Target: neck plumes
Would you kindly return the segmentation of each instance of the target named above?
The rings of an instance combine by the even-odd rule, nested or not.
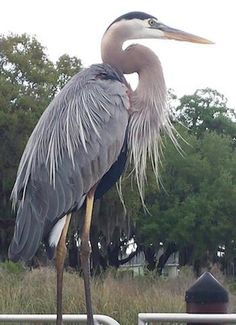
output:
[[[139,82],[137,88],[131,95],[131,103],[130,116],[128,130],[128,142],[130,158],[131,162],[134,167],[135,175],[142,203],[144,204],[144,186],[146,179],[146,170],[148,158],[150,161],[157,180],[159,175],[159,166],[162,150],[162,133],[167,133],[175,144],[176,142],[173,132],[173,127],[170,121],[169,113],[166,101],[167,95],[166,88],[160,61],[153,51],[146,47],[141,45],[130,45],[127,49],[122,50],[123,41],[125,40],[124,35],[113,33],[105,34],[102,43],[102,54],[103,62],[111,65],[126,74],[137,72],[139,76]]]

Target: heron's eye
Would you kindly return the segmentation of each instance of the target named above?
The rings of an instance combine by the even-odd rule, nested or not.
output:
[[[148,22],[151,27],[155,25],[155,20],[153,19],[149,19],[149,21]]]

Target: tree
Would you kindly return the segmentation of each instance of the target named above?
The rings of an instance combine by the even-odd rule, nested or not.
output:
[[[179,131],[185,141],[180,144],[184,153],[180,155],[172,144],[168,141],[165,150],[165,158],[161,175],[162,188],[158,191],[153,188],[154,183],[150,174],[146,196],[146,200],[150,213],[145,216],[141,212],[138,221],[138,227],[141,238],[147,244],[151,244],[158,248],[161,241],[166,247],[171,243],[176,243],[179,250],[185,253],[185,259],[183,263],[202,265],[204,260],[216,260],[219,246],[225,247],[225,255],[231,256],[235,249],[234,239],[235,235],[236,189],[235,167],[236,161],[236,155],[234,146],[236,125],[228,116],[232,116],[231,111],[227,107],[225,98],[217,92],[208,90],[196,92],[193,96],[185,96],[180,100],[181,104],[178,108],[180,121],[186,125],[188,129],[179,126]]]
[[[176,115],[179,121],[181,122],[197,135],[200,136],[206,131],[214,131],[220,134],[226,134],[231,135],[234,139],[235,135],[235,126],[233,121],[235,121],[236,115],[234,110],[227,107],[227,99],[221,94],[217,91],[209,88],[197,90],[193,95],[186,95],[179,99],[180,103],[176,109]]]
[[[1,75],[0,73],[2,94],[1,99],[2,100],[1,109],[21,109],[34,111],[35,110],[44,108],[55,94],[56,90],[56,76],[54,67],[52,62],[49,61],[42,45],[33,37],[24,34],[22,35],[11,35],[7,37],[2,36],[0,41],[1,47],[0,57]]]
[[[56,63],[57,85],[57,89],[59,90],[68,82],[70,78],[78,72],[81,68],[81,60],[76,57],[70,57],[69,55],[65,54],[61,56]]]
[[[81,61],[75,57],[70,57],[66,54],[60,57],[54,65],[49,59],[44,48],[37,39],[26,34],[20,35],[12,35],[7,36],[0,36],[0,109],[18,109],[42,112],[47,106],[58,91],[64,86],[68,79],[81,69]]]

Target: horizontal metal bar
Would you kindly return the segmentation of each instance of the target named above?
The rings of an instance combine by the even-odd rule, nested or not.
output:
[[[236,321],[236,314],[199,314],[177,313],[139,313],[138,315],[139,325],[143,325],[147,322],[153,321],[172,322],[178,323],[181,322],[190,322],[205,323],[209,322],[222,323],[222,322],[227,323],[235,323]]]
[[[0,323],[3,322],[26,322],[24,323],[31,322],[29,323],[36,322],[34,323],[41,322],[41,323],[48,322],[56,322],[56,315],[54,314],[0,314]],[[108,316],[104,315],[94,315],[94,319],[96,323],[96,325],[98,324],[111,325],[120,325],[117,321]],[[76,315],[69,314],[71,315],[63,315],[63,321],[64,323],[71,322],[75,322],[86,323],[87,321],[87,315]]]

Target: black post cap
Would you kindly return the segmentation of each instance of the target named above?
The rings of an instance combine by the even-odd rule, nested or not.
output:
[[[215,279],[211,273],[207,272],[204,272],[200,277],[186,292],[185,299],[186,303],[208,304],[215,303],[228,303],[229,299],[227,290]]]

